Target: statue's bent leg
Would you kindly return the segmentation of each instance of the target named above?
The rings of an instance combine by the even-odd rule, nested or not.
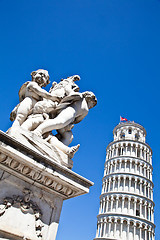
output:
[[[22,124],[26,119],[28,115],[30,110],[32,109],[33,103],[32,99],[28,97],[26,97],[20,104],[17,111],[16,118],[12,126],[14,127],[17,126],[21,126]]]
[[[69,158],[73,158],[74,155],[78,150],[80,146],[79,144],[75,146],[71,147],[69,147],[65,145],[54,136],[49,140],[49,142],[51,145],[56,147],[66,154],[67,154]]]
[[[32,131],[40,125],[44,120],[44,118],[42,114],[35,114],[37,115],[33,115],[29,116],[29,118],[20,126],[24,129],[30,131]]]
[[[58,130],[59,136],[60,134],[60,139],[59,140],[64,144],[68,146],[73,140],[73,134],[71,130],[69,131],[63,132],[61,135],[60,130]]]
[[[57,137],[54,136],[50,138],[52,139],[49,140],[49,143],[53,146],[57,147],[58,148],[65,153],[67,153],[69,149],[69,147],[65,145],[59,140],[58,141]]]
[[[49,119],[45,121],[41,124],[35,129],[34,133],[40,136],[45,133],[49,132],[56,129],[60,129],[63,128],[74,121],[76,113],[74,108],[70,107],[65,108],[67,109],[62,110],[62,112],[60,112],[58,116],[53,119]]]

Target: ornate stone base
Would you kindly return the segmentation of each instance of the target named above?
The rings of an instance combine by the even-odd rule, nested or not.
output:
[[[93,183],[75,173],[66,167],[58,163],[57,159],[53,160],[53,157],[51,158],[35,151],[22,144],[5,133],[0,130],[0,200],[0,239],[6,239],[17,240],[21,239],[30,240],[52,240],[56,239],[56,236],[63,200],[84,194],[89,192],[89,187],[93,185]]]

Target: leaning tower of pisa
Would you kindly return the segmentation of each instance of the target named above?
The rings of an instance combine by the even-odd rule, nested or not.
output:
[[[146,130],[139,124],[132,122],[124,122],[126,123],[121,123],[116,126],[113,131],[114,140],[107,146],[104,176],[102,180],[102,192],[100,196],[100,206],[99,213],[97,217],[97,228],[96,237],[94,240],[145,240],[155,240],[154,210],[153,193],[152,170],[152,150],[145,140],[146,136]]]

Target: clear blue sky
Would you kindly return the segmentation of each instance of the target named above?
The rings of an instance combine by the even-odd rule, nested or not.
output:
[[[81,123],[75,126],[74,133],[75,138],[72,144],[81,144],[80,150],[74,158],[74,171],[96,183],[91,189],[89,194],[65,201],[63,206],[57,240],[90,240],[95,237],[96,227],[96,215],[98,214],[99,202],[105,157],[105,150],[108,144],[112,139],[112,130],[119,122],[120,115],[143,125],[147,131],[147,141],[153,150],[154,184],[155,215],[156,233],[156,240],[160,239],[160,193],[159,189],[160,177],[160,96],[160,0],[154,0],[44,0],[0,0],[0,44],[1,94],[0,109],[1,113],[0,124],[0,129],[6,131],[11,125],[9,115],[12,109],[18,102],[18,90],[25,81],[30,79],[30,72],[39,68],[43,68],[48,70],[52,81],[75,74],[79,74],[81,78],[79,85],[81,91],[90,90],[94,91],[98,99],[98,104]]]

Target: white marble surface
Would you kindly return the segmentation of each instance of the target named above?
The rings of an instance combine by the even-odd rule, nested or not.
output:
[[[93,185],[93,183],[70,170],[56,161],[39,153],[20,143],[16,140],[4,133],[0,132],[0,210],[0,238],[5,239],[10,239],[15,240],[19,239],[42,240],[55,240],[58,227],[63,200],[84,194],[89,192],[89,188]]]

